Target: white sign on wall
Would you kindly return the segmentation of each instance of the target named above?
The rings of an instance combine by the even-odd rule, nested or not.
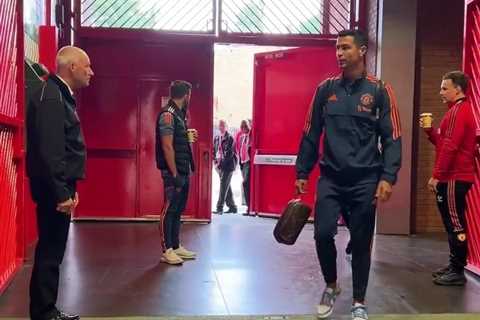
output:
[[[296,161],[297,156],[295,155],[255,155],[254,160],[254,164],[265,165],[275,165],[290,166],[294,166]]]

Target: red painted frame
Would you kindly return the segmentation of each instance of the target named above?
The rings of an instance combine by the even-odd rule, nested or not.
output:
[[[465,12],[464,35],[463,62],[463,69],[471,78],[470,84],[472,88],[469,93],[475,112],[474,114],[477,125],[477,141],[480,140],[480,69],[479,52],[477,48],[477,54],[471,51],[478,47],[480,40],[480,30],[479,26],[480,20],[480,0],[470,0],[466,1]],[[469,246],[468,269],[480,275],[480,159],[476,158],[476,170],[475,182],[467,197],[467,219],[469,242]]]
[[[336,38],[336,35],[328,34],[329,21],[329,9],[331,0],[324,0],[324,16],[327,21],[324,25],[324,34],[312,35],[304,34],[306,35],[278,35],[246,33],[228,33],[220,30],[220,25],[217,25],[218,35],[214,41],[218,43],[240,43],[261,45],[270,46],[285,46],[289,47],[302,46],[318,46],[323,45]],[[358,27],[364,29],[366,26],[366,8],[367,0],[351,0],[351,8],[350,27],[354,28]],[[221,24],[222,18],[222,0],[219,0],[219,16],[218,23]],[[359,5],[359,20],[357,24],[355,21],[355,11],[357,2]]]
[[[74,37],[74,42],[78,43],[79,38],[91,36],[106,38],[123,38],[121,39],[143,37],[146,39],[161,39],[167,41],[178,41],[180,37],[184,41],[203,41],[208,38],[217,43],[239,43],[272,46],[284,46],[288,47],[305,46],[320,46],[331,43],[329,42],[337,37],[334,35],[278,35],[256,34],[228,33],[220,31],[218,24],[214,27],[217,29],[210,33],[187,33],[147,30],[112,28],[94,28],[82,27],[80,22],[81,10],[81,0],[74,0],[74,30],[76,30]],[[366,8],[367,0],[352,0],[352,8],[355,9],[357,1],[359,4],[359,21],[355,24],[355,14],[351,15],[351,28],[365,28],[367,17]],[[222,1],[220,0],[218,6],[214,5],[214,16],[218,12],[219,18],[217,22],[220,23],[222,12]],[[218,30],[218,35],[216,35],[216,30]],[[330,0],[325,1],[330,3]]]
[[[45,21],[45,25],[47,26],[51,26],[51,8],[52,0],[44,0],[45,2],[45,18],[44,16]]]
[[[23,121],[24,115],[24,38],[23,15],[23,1],[17,0],[14,20],[16,29],[16,47],[11,50],[16,50],[15,55],[17,72],[15,81],[16,83],[16,96],[15,100],[17,109],[14,117],[0,115],[0,124],[12,130],[13,132],[13,159],[16,169],[16,205],[17,209],[15,222],[17,242],[16,251],[16,260],[12,261],[6,278],[0,279],[0,294],[4,291],[15,274],[22,266],[25,255],[25,248],[26,242],[24,228],[26,223],[24,212],[24,178],[25,174],[24,151],[24,125]],[[0,248],[5,250],[8,248]]]

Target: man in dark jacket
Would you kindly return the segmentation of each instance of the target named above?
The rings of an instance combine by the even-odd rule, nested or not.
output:
[[[298,192],[303,193],[307,185],[308,177],[319,157],[319,146],[320,136],[324,133],[324,142],[323,155],[320,161],[321,177],[318,182],[315,209],[315,236],[317,252],[323,275],[327,286],[317,309],[319,318],[327,318],[333,311],[333,305],[341,289],[337,286],[336,250],[334,239],[337,228],[337,222],[340,212],[349,212],[349,229],[351,237],[353,289],[352,319],[359,320],[368,319],[366,307],[364,302],[369,276],[371,248],[375,224],[376,200],[386,201],[390,197],[401,163],[401,148],[400,121],[396,101],[391,86],[367,74],[364,60],[368,42],[366,36],[360,31],[347,30],[339,33],[337,40],[337,60],[343,72],[340,76],[325,80],[316,90],[307,118],[296,164],[297,179],[296,186]]]
[[[227,130],[227,124],[225,120],[219,120],[219,128],[220,134],[214,137],[214,143],[213,155],[214,161],[214,166],[220,177],[220,190],[215,214],[223,214],[223,209],[225,202],[229,209],[225,213],[237,213],[237,207],[235,204],[230,184],[233,173],[236,167],[237,161],[234,148],[234,140]]]
[[[196,135],[190,142],[188,135],[187,118],[187,110],[191,94],[191,84],[185,81],[178,80],[173,82],[170,87],[170,98],[167,105],[163,107],[158,116],[156,127],[156,154],[157,168],[161,170],[164,186],[164,207],[161,214],[159,226],[162,239],[162,246],[163,252],[162,261],[169,264],[176,265],[182,264],[185,259],[196,259],[196,253],[188,250],[180,244],[180,237],[181,216],[187,204],[189,188],[189,176],[194,170],[193,156],[190,144],[196,139]]]
[[[58,290],[60,265],[63,259],[68,236],[71,214],[78,204],[78,194],[76,190],[76,182],[85,177],[85,168],[86,150],[78,116],[76,110],[76,103],[73,91],[88,86],[93,73],[88,55],[79,48],[68,46],[59,50],[56,60],[58,73],[50,75],[38,92],[34,94],[28,107],[26,124],[27,134],[27,171],[30,181],[32,197],[37,206],[38,242],[35,253],[35,258],[30,285],[30,314],[32,320],[74,320],[80,317],[76,315],[67,315],[56,308]]]

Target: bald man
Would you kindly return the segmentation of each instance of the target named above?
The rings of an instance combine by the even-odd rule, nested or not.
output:
[[[31,193],[36,206],[38,233],[39,237],[35,253],[35,258],[30,285],[30,315],[32,320],[74,320],[81,318],[76,315],[69,315],[56,308],[58,289],[60,265],[63,259],[67,241],[71,215],[80,200],[76,191],[76,181],[84,178],[85,170],[86,149],[76,109],[74,91],[88,86],[93,73],[88,55],[79,48],[68,46],[59,50],[56,60],[57,66],[56,74],[50,74],[40,90],[33,95],[28,107],[26,124],[27,130],[27,173],[30,179]]]
[[[221,215],[223,212],[224,204],[226,203],[228,207],[228,211],[225,213],[237,213],[237,207],[234,200],[230,184],[233,173],[236,167],[237,161],[234,149],[234,140],[227,129],[227,124],[225,120],[219,120],[219,128],[220,134],[214,137],[214,146],[213,150],[214,166],[220,177],[220,190],[217,205],[217,209],[212,213]]]

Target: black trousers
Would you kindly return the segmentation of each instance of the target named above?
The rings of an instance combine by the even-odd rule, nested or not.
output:
[[[32,320],[41,320],[48,319],[56,315],[58,312],[56,305],[58,293],[60,268],[65,252],[71,216],[56,210],[57,204],[54,194],[49,185],[40,180],[30,179],[32,197],[36,204],[38,237],[38,241],[35,252],[34,262],[30,285],[30,315]],[[71,182],[68,186],[73,198],[75,194],[75,182]]]
[[[235,209],[236,207],[234,200],[233,195],[230,184],[233,173],[233,171],[229,171],[217,170],[220,178],[220,190],[218,199],[217,204],[217,211],[223,211],[225,202],[230,209]]]
[[[250,207],[250,161],[249,161],[242,164],[240,164],[240,170],[241,168],[243,182],[242,183],[242,187],[246,202],[247,207]]]
[[[352,267],[353,289],[353,298],[358,301],[364,300],[368,283],[371,258],[371,249],[375,223],[376,204],[375,197],[377,183],[367,182],[361,182],[354,185],[340,185],[327,176],[322,176],[319,180],[317,186],[317,195],[315,207],[315,232],[316,248],[324,279],[326,283],[333,283],[337,281],[337,268],[336,264],[337,252],[334,239],[337,231],[337,222],[340,213],[348,209],[350,214],[348,221],[352,247]]]
[[[182,176],[183,185],[178,191],[175,187],[173,176],[169,173],[163,171],[162,175],[164,187],[164,207],[160,216],[160,221],[159,226],[162,239],[162,246],[163,250],[170,249],[170,248],[175,249],[179,248],[180,244],[180,236],[181,216],[185,209],[187,203],[189,190],[189,176]]]
[[[466,208],[466,196],[471,186],[471,183],[459,181],[449,181],[445,183],[438,183],[437,188],[438,192],[436,197],[437,205],[441,214],[444,226],[447,233],[450,250],[450,265],[456,272],[462,272],[467,262],[467,247],[466,224],[465,212]]]

